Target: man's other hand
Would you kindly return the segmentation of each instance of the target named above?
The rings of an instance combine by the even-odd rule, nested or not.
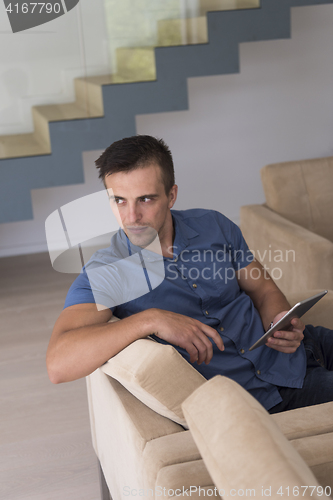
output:
[[[270,337],[266,343],[267,346],[284,353],[294,353],[300,345],[304,337],[303,333],[305,326],[303,322],[299,318],[295,318],[291,320],[291,325],[289,329],[275,332],[272,337]],[[287,313],[289,311],[283,311],[276,316],[273,321],[273,325]]]
[[[215,329],[199,321],[189,317],[176,313],[159,309],[152,309],[150,310],[154,317],[154,324],[158,327],[153,331],[154,335],[170,343],[183,348],[190,354],[190,362],[200,364],[204,362],[207,364],[211,361],[213,354],[213,346],[208,337],[212,339],[220,350],[223,351],[224,347],[222,339]]]

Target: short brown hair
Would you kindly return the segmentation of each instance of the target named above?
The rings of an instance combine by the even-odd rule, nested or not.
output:
[[[155,162],[160,166],[162,173],[162,179],[166,194],[168,194],[175,183],[174,168],[172,156],[170,149],[162,139],[158,139],[148,135],[136,135],[115,142],[109,146],[95,162],[96,166],[99,170],[99,177],[104,181],[106,176],[118,172],[128,172],[137,168],[141,168]]]

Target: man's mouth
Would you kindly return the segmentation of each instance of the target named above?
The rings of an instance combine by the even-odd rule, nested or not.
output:
[[[134,234],[140,234],[144,232],[148,227],[148,226],[143,226],[138,227],[126,227],[127,231]]]

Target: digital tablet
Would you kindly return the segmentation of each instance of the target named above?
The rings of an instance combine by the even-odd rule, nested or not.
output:
[[[275,324],[257,341],[250,347],[249,351],[250,351],[265,344],[270,337],[277,331],[285,328],[290,326],[290,323],[293,318],[299,318],[302,316],[326,294],[328,290],[324,290],[324,291],[317,294],[298,303],[293,307]]]

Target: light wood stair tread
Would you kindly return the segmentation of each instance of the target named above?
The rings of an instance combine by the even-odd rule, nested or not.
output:
[[[134,83],[142,80],[137,80],[132,77],[126,77],[121,75],[117,73],[118,74],[112,74],[100,75],[82,78],[77,78],[76,81],[93,85],[99,86],[116,84],[123,83]],[[132,50],[134,48],[129,48]]]
[[[207,12],[214,11],[234,10],[260,8],[260,0],[200,0],[199,4],[200,14],[204,14]]]
[[[208,39],[207,16],[204,15],[199,17],[167,19],[158,21],[158,46],[162,47],[184,45],[190,45],[194,44],[207,43]]]
[[[38,113],[45,118],[48,122],[55,121],[67,120],[87,118],[95,116],[101,116],[95,114],[90,110],[88,105],[84,107],[79,105],[75,102],[69,103],[48,105],[34,106],[34,111]]]
[[[30,133],[26,134],[20,134],[12,135],[0,136],[0,159],[22,157],[40,155],[50,154],[51,152],[50,148],[46,145],[41,143],[36,137],[35,133]]]

